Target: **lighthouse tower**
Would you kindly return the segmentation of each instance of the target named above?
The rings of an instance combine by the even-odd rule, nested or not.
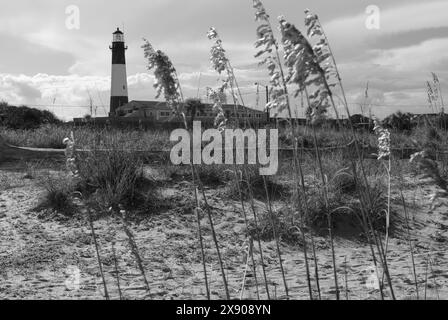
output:
[[[112,69],[111,90],[110,111],[109,116],[114,117],[117,109],[123,105],[128,103],[128,97],[127,78],[126,67],[125,52],[128,48],[125,45],[123,32],[118,29],[113,33],[113,39],[112,46],[109,47],[112,51]]]

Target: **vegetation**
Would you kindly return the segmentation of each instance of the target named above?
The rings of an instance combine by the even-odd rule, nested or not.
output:
[[[0,127],[0,134],[6,142],[12,145],[24,147],[65,149],[65,145],[62,142],[65,137],[69,136],[70,132],[74,132],[78,145],[86,149],[104,149],[112,144],[119,145],[120,149],[137,151],[142,150],[170,150],[169,131],[153,131],[127,130],[112,128],[103,129],[92,127],[79,127],[79,128],[63,124],[65,125],[44,125],[34,129],[20,129],[16,130]]]
[[[42,125],[47,124],[60,124],[61,122],[54,114],[49,111],[45,110],[41,110],[24,106],[17,107],[11,106],[4,102],[0,103],[0,125],[10,129],[33,129],[37,128]]]
[[[383,120],[383,125],[388,128],[393,130],[402,131],[411,131],[414,124],[413,123],[413,115],[410,113],[403,113],[399,111],[398,112],[393,114],[389,116]]]
[[[41,183],[46,191],[41,201],[38,205],[36,209],[37,211],[41,211],[49,209],[61,214],[70,215],[74,213],[75,209],[72,199],[72,194],[74,190],[74,186],[72,181],[67,181],[66,177],[59,176],[55,176],[49,173],[46,173],[41,180]]]
[[[200,99],[196,98],[190,98],[185,100],[185,104],[186,114],[189,116],[190,120],[190,127],[192,127],[194,121],[198,113],[202,114],[204,112],[205,108],[204,104],[202,103]]]

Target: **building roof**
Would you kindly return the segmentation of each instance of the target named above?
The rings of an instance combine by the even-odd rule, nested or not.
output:
[[[165,101],[145,101],[133,100],[128,103],[116,109],[116,111],[125,110],[129,110],[129,108],[145,109],[160,110],[166,110],[170,111],[171,109]],[[241,111],[246,109],[253,112],[264,112],[264,111],[238,105],[238,110]],[[223,104],[223,110],[233,110],[235,106],[232,104]],[[204,103],[205,109],[210,109],[214,106],[212,104]]]
[[[117,111],[121,109],[127,109],[131,107],[136,107],[140,109],[142,108],[147,109],[156,109],[158,110],[163,109],[170,110],[172,109],[168,107],[166,102],[164,101],[145,101],[133,100],[128,103],[118,108]]]
[[[119,28],[117,28],[117,30],[112,34],[123,34],[123,32],[119,30]]]

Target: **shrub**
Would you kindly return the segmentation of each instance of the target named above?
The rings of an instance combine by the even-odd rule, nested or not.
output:
[[[413,119],[414,115],[410,113],[403,113],[399,111],[387,117],[383,120],[383,126],[386,128],[399,131],[411,131],[414,125]]]
[[[47,124],[58,124],[62,122],[51,112],[46,110],[41,110],[24,106],[17,107],[8,105],[7,103],[2,103],[0,106],[0,125],[4,126],[11,129],[33,129],[37,128],[42,125]]]
[[[72,196],[74,189],[72,181],[67,181],[67,178],[57,177],[53,176],[49,174],[45,175],[41,181],[41,183],[44,188],[46,192],[43,198],[36,208],[37,211],[42,211],[46,209],[53,210],[66,215],[71,215],[74,211],[74,206],[72,200]]]

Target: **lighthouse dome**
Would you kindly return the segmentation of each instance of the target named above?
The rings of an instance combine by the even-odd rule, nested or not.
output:
[[[113,34],[113,42],[124,42],[124,34],[118,27],[117,29]]]

